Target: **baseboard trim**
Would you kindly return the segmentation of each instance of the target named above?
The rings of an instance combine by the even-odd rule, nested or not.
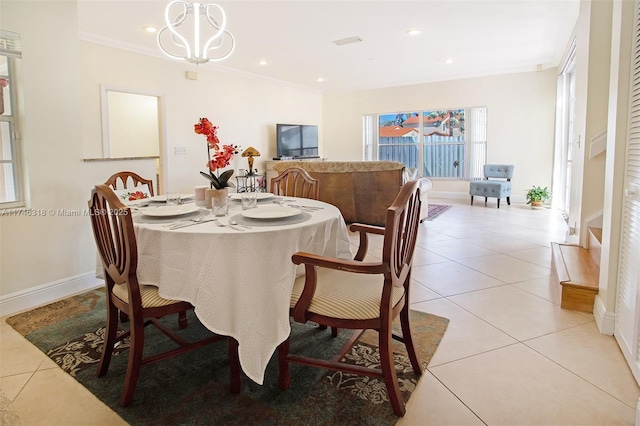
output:
[[[39,306],[102,286],[104,281],[95,277],[95,271],[93,271],[60,280],[0,297],[0,316],[7,316]]]
[[[601,334],[610,335],[614,335],[615,321],[615,313],[607,311],[603,301],[599,296],[596,296],[594,303],[594,310],[593,312],[594,318]]]

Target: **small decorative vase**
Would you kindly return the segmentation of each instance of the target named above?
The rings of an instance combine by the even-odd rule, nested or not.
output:
[[[228,188],[226,187],[221,189],[207,189],[205,196],[205,203],[208,199],[211,205],[212,213],[216,216],[224,216],[228,214],[229,201],[228,196]]]

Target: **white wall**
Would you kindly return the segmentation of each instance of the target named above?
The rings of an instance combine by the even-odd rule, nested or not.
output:
[[[46,216],[0,217],[0,243],[2,256],[0,260],[0,294],[7,294],[75,275],[88,270],[89,253],[87,249],[90,238],[87,218],[53,216],[49,209],[65,208],[74,209],[86,206],[87,194],[84,190],[81,135],[79,124],[83,118],[80,94],[80,51],[76,25],[77,17],[75,2],[12,2],[2,1],[0,17],[0,28],[21,33],[23,54],[22,62],[25,116],[21,124],[25,157],[27,161],[32,207]]]
[[[585,25],[589,31],[585,33],[578,33],[578,43],[588,47],[577,58],[578,64],[585,63],[581,69],[587,73],[583,78],[587,79],[586,91],[577,93],[584,104],[584,127],[577,129],[583,136],[584,146],[584,168],[581,187],[574,189],[581,194],[581,210],[580,219],[578,223],[579,240],[585,248],[587,244],[587,222],[595,217],[602,216],[605,187],[605,176],[606,152],[589,159],[591,139],[602,131],[607,129],[609,102],[609,87],[610,75],[613,3],[609,1],[590,2],[586,5],[592,9],[588,15],[589,21]],[[585,4],[581,3],[581,12]],[[579,17],[579,22],[582,18],[582,12]]]
[[[167,173],[168,190],[185,192],[192,191],[194,186],[208,183],[198,173],[206,170],[207,154],[205,137],[194,133],[193,128],[200,117],[206,117],[215,125],[219,126],[218,135],[223,144],[240,145],[243,150],[252,145],[262,154],[254,160],[254,168],[264,171],[264,161],[269,160],[276,155],[275,126],[276,122],[310,123],[322,125],[322,96],[320,92],[302,89],[261,79],[253,78],[191,65],[176,61],[142,55],[89,42],[81,42],[84,116],[83,133],[83,149],[87,157],[99,156],[101,151],[100,108],[100,84],[163,93],[165,106],[166,138],[164,150],[166,160],[165,165]],[[234,163],[236,169],[248,167],[247,160],[238,156]],[[198,79],[194,81],[185,78],[185,70],[197,71]],[[174,155],[174,147],[187,147],[187,155]]]
[[[0,28],[21,33],[23,43],[24,103],[25,116],[22,127],[31,198],[31,208],[44,211],[51,209],[81,210],[86,207],[91,187],[106,180],[114,172],[129,169],[148,177],[156,171],[154,160],[86,162],[82,159],[101,156],[100,103],[100,84],[161,91],[165,94],[166,140],[168,179],[176,190],[188,191],[206,182],[199,175],[207,160],[204,138],[194,133],[192,126],[204,115],[220,127],[219,135],[223,142],[255,147],[264,155],[256,159],[256,167],[263,169],[262,162],[275,155],[275,122],[308,122],[322,125],[322,94],[272,82],[199,67],[197,81],[185,80],[185,65],[178,62],[151,57],[80,41],[78,37],[76,1],[1,1]],[[0,315],[66,295],[70,289],[81,290],[82,285],[92,282],[96,259],[95,247],[88,217],[55,216],[49,214],[43,217],[0,217]],[[187,146],[188,156],[174,156],[174,146]],[[246,168],[246,160],[241,158],[238,167]]]
[[[333,160],[362,160],[362,116],[368,114],[477,106],[488,106],[488,163],[515,164],[512,199],[522,201],[527,189],[534,185],[551,186],[553,157],[556,85],[557,69],[553,68],[540,72],[512,74],[346,93],[326,95],[324,99],[323,116],[324,127],[323,146],[323,156]],[[433,192],[468,194],[469,182],[435,180]]]

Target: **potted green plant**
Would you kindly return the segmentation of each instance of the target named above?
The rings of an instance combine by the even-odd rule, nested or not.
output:
[[[534,207],[542,206],[545,201],[551,198],[551,193],[547,187],[534,186],[530,189],[529,189],[526,195],[527,203]]]

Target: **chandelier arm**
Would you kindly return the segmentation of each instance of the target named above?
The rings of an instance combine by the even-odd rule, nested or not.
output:
[[[205,15],[208,21],[213,27],[218,29],[218,32],[211,38],[218,38],[226,28],[226,14],[222,8],[222,7],[216,4],[206,4],[205,7]],[[219,10],[222,18],[222,22],[218,24],[218,20],[214,16],[209,13],[209,7],[214,7]]]
[[[166,55],[172,58],[182,60],[186,60],[186,57],[177,56],[177,55],[171,53],[165,49],[160,40],[161,35],[166,29],[167,31],[167,27],[164,27],[159,31],[157,39],[157,43],[159,47],[163,52]]]
[[[179,0],[176,0],[169,3],[165,9],[165,21],[167,25],[162,29],[168,28],[172,35],[172,39],[175,37],[179,39],[182,43],[182,47],[186,48],[186,58],[190,58],[192,54],[191,48],[189,43],[184,36],[183,36],[177,31],[175,27],[181,25],[185,20],[190,9],[193,10],[193,5]],[[183,8],[183,12],[176,17],[172,22],[169,15],[170,9],[175,5],[181,5]],[[158,41],[160,44],[160,33],[158,36]],[[163,51],[167,51],[163,47]]]
[[[225,55],[221,57],[217,58],[208,58],[209,61],[214,62],[220,61],[225,59],[227,58],[234,52],[235,48],[235,40],[234,38],[229,31],[225,30],[225,32],[229,37],[231,42],[231,46],[229,52]],[[220,48],[222,44],[222,39],[219,45],[212,48],[210,49],[215,49]]]
[[[163,53],[172,58],[198,64],[210,61],[220,61],[229,57],[235,49],[235,40],[233,36],[226,28],[227,19],[226,14],[221,6],[212,3],[208,4],[203,4],[196,2],[192,3],[180,0],[173,0],[165,7],[165,19],[166,25],[158,32],[157,43]],[[184,24],[190,13],[193,13],[193,38],[194,44],[193,49],[187,38],[178,32],[177,28]],[[216,31],[202,46],[200,38],[200,26],[204,23],[203,16],[207,22]],[[225,46],[228,37],[230,42],[229,51],[224,55],[218,58],[208,58],[209,51],[214,51]],[[179,56],[169,51],[164,45],[170,42],[179,49],[184,49],[186,55]],[[176,6],[180,6],[182,10],[173,20],[170,15]],[[212,12],[219,11],[220,19],[216,18]]]

